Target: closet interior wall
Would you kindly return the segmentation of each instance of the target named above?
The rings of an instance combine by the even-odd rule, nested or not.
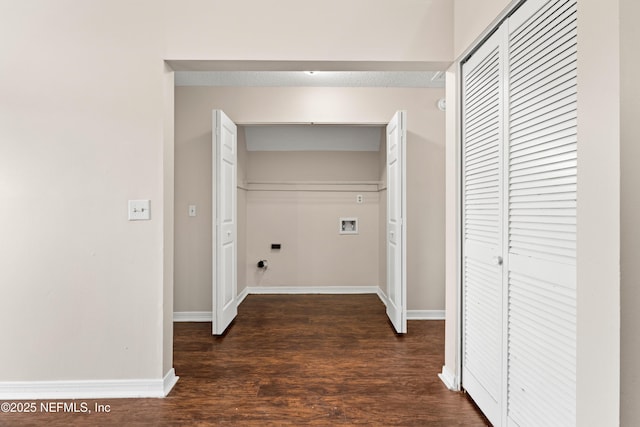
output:
[[[379,283],[377,263],[379,258],[379,206],[380,202],[379,181],[379,151],[249,151],[247,158],[247,257],[246,274],[248,287],[284,287],[300,289],[335,286],[346,287],[377,287]],[[339,234],[339,218],[358,218],[358,234]],[[256,268],[256,263],[263,258],[269,261],[267,270]],[[281,249],[271,249],[271,244],[281,244]],[[357,202],[357,196],[362,196],[362,203]]]

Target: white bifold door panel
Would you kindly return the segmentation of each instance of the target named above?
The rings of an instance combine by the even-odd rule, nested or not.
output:
[[[514,14],[509,25],[509,73],[508,240],[505,250],[508,254],[508,379],[508,423],[518,425],[572,426],[576,423],[576,243],[577,129],[577,49],[576,0],[530,1]]]
[[[576,191],[577,179],[576,0],[528,0],[506,20],[492,36],[463,66],[463,280],[463,386],[494,425],[518,425],[572,426],[576,424]]]
[[[406,111],[398,111],[386,127],[387,141],[387,277],[386,306],[387,314],[397,333],[407,333],[406,304],[406,176],[405,169],[406,147]]]
[[[463,180],[463,293],[463,375],[464,387],[495,426],[501,418],[503,351],[503,310],[502,265],[503,211],[502,142],[504,138],[504,108],[503,104],[504,68],[503,27],[483,45],[463,67],[463,158],[462,162]]]
[[[237,171],[237,127],[221,110],[214,110],[212,114],[213,118],[212,164],[213,170],[213,230],[214,234],[213,243],[213,303],[212,330],[213,335],[222,335],[237,314]]]

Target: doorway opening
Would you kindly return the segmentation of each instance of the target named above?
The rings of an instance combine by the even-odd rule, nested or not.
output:
[[[213,112],[212,150],[213,212],[213,304],[212,329],[214,334],[222,334],[237,313],[237,306],[248,293],[377,293],[386,306],[389,317],[397,333],[406,333],[406,284],[403,215],[405,211],[403,152],[405,114],[399,111],[387,126],[290,124],[284,125],[236,126],[222,111]],[[340,228],[346,214],[352,224],[363,224],[347,233]]]

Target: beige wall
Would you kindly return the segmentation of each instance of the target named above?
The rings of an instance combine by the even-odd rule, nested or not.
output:
[[[243,267],[248,264],[247,255],[247,192],[246,188],[248,155],[246,148],[246,144],[244,127],[238,126],[238,145],[237,149],[238,155],[237,163],[238,169],[237,186],[237,234],[238,238],[237,245],[237,263],[238,267],[237,274],[237,292],[240,293],[246,288],[247,282],[247,269]],[[206,311],[212,309],[209,305]]]
[[[247,280],[249,286],[293,286],[297,287],[322,286],[378,286],[378,272],[376,266],[378,255],[378,192],[300,191],[286,191],[249,191],[247,203],[247,252],[248,265]],[[340,235],[338,231],[338,221],[340,217],[357,217],[359,221],[359,235]],[[266,271],[256,268],[256,262],[261,259],[267,259],[269,267]],[[271,243],[281,243],[282,250],[270,250]],[[356,194],[364,195],[364,203],[356,204]]]
[[[637,223],[640,216],[640,193],[637,188],[640,181],[640,169],[637,164],[640,157],[640,146],[637,139],[640,134],[640,85],[636,73],[640,66],[640,56],[637,44],[640,39],[640,4],[634,0],[622,0],[620,4],[621,36],[621,260],[621,425],[627,427],[640,425],[640,408],[638,404],[640,400],[640,338],[638,331],[640,320],[638,309],[640,302],[640,264],[637,259],[640,252],[640,228]]]
[[[496,21],[504,10],[512,4],[516,3],[521,0],[485,0],[481,1],[473,0],[456,0],[453,2],[454,24],[454,58],[464,53],[480,35]]]
[[[580,0],[578,4],[578,171],[577,196],[577,424],[593,426],[614,425],[619,422],[620,404],[620,137],[620,51],[619,1],[605,2],[594,0]],[[603,85],[601,75],[610,76]]]
[[[212,180],[211,174],[212,162],[212,139],[211,128],[212,120],[211,109],[206,115],[194,116],[188,110],[181,108],[176,96],[175,123],[175,249],[174,257],[175,271],[174,303],[175,311],[211,311],[212,297]],[[188,205],[196,205],[196,217],[188,217]],[[243,156],[238,155],[239,174],[244,173]],[[239,204],[244,200],[242,191],[238,195]],[[239,217],[243,210],[238,209]]]
[[[209,172],[201,168],[208,156],[206,151],[198,155],[197,149],[205,150],[210,137],[210,109],[221,108],[237,123],[386,123],[398,109],[408,109],[408,230],[409,264],[408,287],[408,308],[414,310],[441,310],[444,306],[444,229],[444,214],[442,202],[444,198],[444,132],[443,113],[436,109],[436,101],[445,94],[441,89],[343,88],[265,88],[177,87],[176,93],[176,311],[210,310],[210,299],[194,295],[207,295],[203,289],[192,292],[189,285],[182,287],[182,279],[196,274],[203,283],[211,283],[209,278],[193,269],[210,270],[209,265],[194,265],[195,261],[180,254],[179,242],[183,240],[201,245],[208,244],[197,239],[203,234],[196,228],[183,227],[179,215],[186,216],[187,195],[196,188],[193,184],[182,186],[183,175],[190,175],[193,182],[203,182]],[[249,152],[247,156],[247,181],[301,180],[295,177],[301,175],[308,181],[325,181],[346,180],[378,182],[380,178],[378,153],[341,152],[339,175],[322,167],[301,167],[309,162],[299,162],[302,156],[313,155],[308,153]],[[251,233],[247,232],[247,285],[253,285],[250,275],[255,274],[255,264],[259,258],[285,256],[284,250],[281,254],[264,253],[264,243],[255,243],[258,249],[252,253]],[[353,279],[332,284],[357,284],[373,286],[379,283],[380,267],[370,269],[376,273],[358,282]],[[197,204],[208,204],[209,189],[201,188]],[[315,285],[331,285],[336,279],[327,272]],[[252,195],[247,193],[247,225],[251,223]],[[278,285],[274,271],[268,271],[269,282],[261,281],[262,285]],[[347,211],[357,192],[352,193],[341,211]],[[375,211],[368,214],[372,218],[379,217],[380,206],[376,204]],[[331,214],[337,231],[338,210]],[[179,267],[186,260],[192,263],[190,268]],[[286,284],[293,285],[300,280],[286,279]],[[320,153],[320,158],[337,154]],[[378,229],[375,239],[380,239]]]
[[[0,198],[0,333],[3,338],[3,350],[0,354],[0,381],[133,379],[162,378],[164,366],[170,364],[168,329],[162,308],[173,303],[164,294],[165,285],[172,290],[163,265],[173,256],[164,252],[163,245],[170,245],[171,214],[164,209],[165,202],[171,204],[171,151],[170,122],[163,128],[171,92],[159,53],[162,36],[161,11],[154,1],[90,3],[64,0],[56,3],[45,1],[0,3]],[[152,221],[127,222],[128,199],[151,199]]]
[[[174,72],[165,64],[164,71],[164,100],[163,159],[163,187],[164,199],[163,210],[164,214],[163,235],[163,328],[163,355],[162,372],[167,374],[173,367],[173,329],[174,261],[174,251],[175,247],[174,232],[174,215],[175,195],[174,191],[175,171],[174,110]]]
[[[251,151],[248,156],[249,164],[247,172],[250,189],[247,201],[247,286],[292,286],[296,287],[325,286],[378,286],[379,280],[376,264],[379,252],[378,239],[378,197],[379,152],[351,152],[313,151],[271,152]],[[359,235],[339,235],[338,230],[339,217],[358,217]],[[267,259],[270,267],[265,271],[255,267],[259,259]],[[271,243],[282,243],[282,250],[270,250]],[[356,204],[357,194],[364,195],[364,203]]]
[[[166,25],[166,43],[165,58],[192,60],[278,60],[301,61],[423,61],[440,64],[451,62],[452,40],[450,36],[452,27],[452,2],[448,0],[404,0],[401,5],[392,0],[328,0],[312,5],[296,0],[278,0],[266,2],[251,0],[217,1],[203,0],[191,0],[186,4],[182,1],[165,1]]]
[[[309,14],[309,7],[293,0],[259,1],[127,1],[36,0],[0,3],[0,141],[0,284],[3,296],[0,302],[0,326],[6,351],[0,352],[0,380],[135,379],[160,379],[171,361],[171,316],[164,312],[172,305],[170,270],[171,216],[166,207],[172,195],[168,162],[170,125],[165,126],[165,99],[170,99],[171,87],[166,91],[163,59],[241,60],[380,61],[438,62],[451,60],[451,5],[448,0],[410,1],[401,7],[393,0],[325,1]],[[152,205],[152,221],[132,223],[126,220],[127,199],[149,198]]]
[[[293,182],[357,182],[361,181],[378,182],[379,159],[378,152],[364,151],[342,151],[338,152],[328,151],[250,151],[248,158],[247,180],[249,183],[264,182],[278,182],[282,181]]]

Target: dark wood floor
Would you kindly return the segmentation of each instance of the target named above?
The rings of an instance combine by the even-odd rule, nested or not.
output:
[[[376,295],[250,295],[239,308],[239,315],[225,335],[217,338],[210,335],[211,323],[175,323],[174,365],[180,380],[166,399],[116,399],[86,400],[91,407],[95,402],[110,406],[110,412],[101,414],[0,414],[0,425],[108,425],[191,426],[217,425],[238,426],[326,426],[349,425],[386,426],[481,426],[490,425],[465,394],[448,391],[437,376],[443,364],[444,321],[409,321],[407,336],[394,335],[384,311],[384,307]]]

